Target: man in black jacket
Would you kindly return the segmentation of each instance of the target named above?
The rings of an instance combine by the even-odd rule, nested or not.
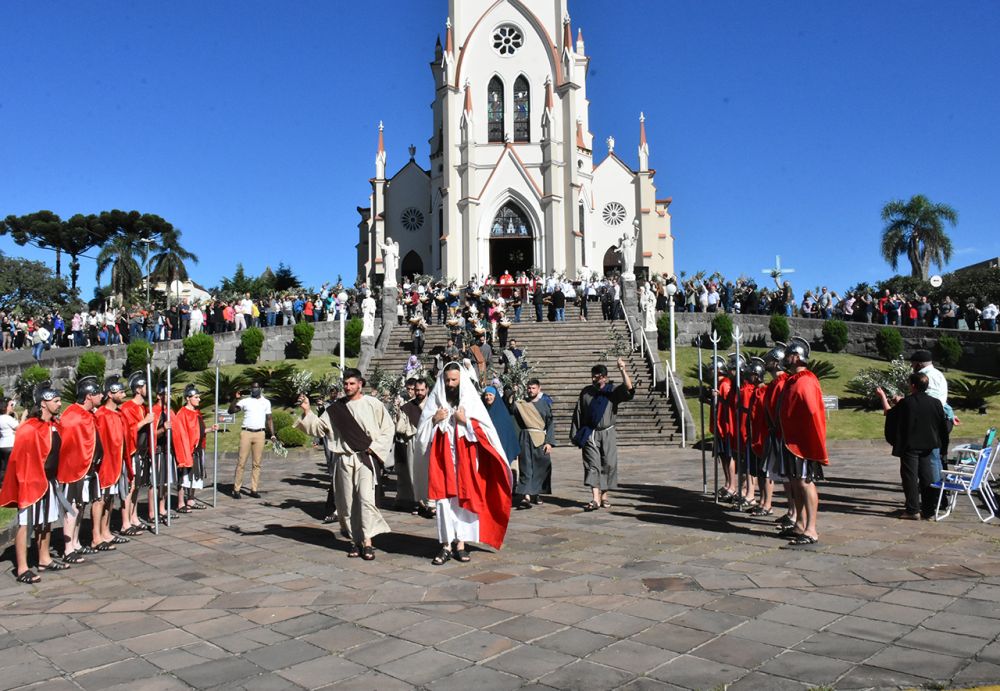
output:
[[[934,516],[936,503],[934,490],[929,486],[940,478],[932,459],[932,454],[947,436],[947,419],[941,402],[927,394],[928,378],[926,374],[914,373],[909,379],[911,394],[898,400],[892,407],[882,389],[876,389],[882,401],[885,414],[885,438],[892,446],[892,454],[900,458],[900,472],[905,498],[905,508],[897,514],[900,518],[909,520],[928,519]]]

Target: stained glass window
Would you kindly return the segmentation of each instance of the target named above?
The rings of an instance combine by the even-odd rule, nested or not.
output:
[[[530,225],[526,219],[523,211],[514,203],[506,203],[498,212],[491,227],[491,237],[531,237]]]
[[[502,81],[499,77],[494,76],[489,83],[488,94],[488,104],[487,108],[488,118],[488,142],[504,142],[504,86]]]
[[[514,141],[519,142],[526,142],[530,141],[530,88],[527,79],[523,76],[519,76],[515,82],[514,87]]]
[[[501,56],[512,56],[523,44],[523,36],[520,30],[514,25],[507,24],[499,26],[494,32],[493,37],[494,48]]]

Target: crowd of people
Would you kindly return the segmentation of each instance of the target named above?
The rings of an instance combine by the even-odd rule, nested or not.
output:
[[[254,299],[249,293],[238,299],[194,301],[183,298],[167,307],[134,304],[127,308],[118,308],[108,303],[99,309],[82,310],[64,315],[57,309],[41,315],[27,316],[0,312],[0,328],[3,352],[31,348],[35,360],[40,360],[44,351],[51,348],[111,346],[142,338],[150,343],[182,339],[197,333],[213,334],[240,331],[251,327],[266,328],[293,324],[304,321],[315,322],[336,320],[342,312],[346,320],[359,313],[355,290],[350,291],[342,306],[338,300],[339,288],[324,287],[317,293],[283,294]]]

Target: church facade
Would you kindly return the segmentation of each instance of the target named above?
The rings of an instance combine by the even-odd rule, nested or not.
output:
[[[517,271],[560,272],[574,279],[584,271],[602,274],[623,268],[615,249],[623,235],[635,233],[635,275],[673,274],[670,198],[657,198],[644,118],[639,116],[638,170],[634,170],[615,154],[613,139],[608,138],[606,155],[595,163],[594,138],[590,131],[587,77],[589,62],[581,30],[574,38],[566,0],[450,0],[443,41],[438,40],[431,68],[435,80],[429,170],[417,164],[413,145],[408,162],[389,178],[387,174],[386,130],[379,123],[374,177],[368,207],[359,207],[358,278],[374,286],[385,283],[381,246],[394,240],[399,246],[400,275],[428,274],[464,282],[471,278]]]

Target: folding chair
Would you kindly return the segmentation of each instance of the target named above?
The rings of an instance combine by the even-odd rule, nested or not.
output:
[[[972,444],[964,444],[953,447],[950,452],[950,456],[959,464],[974,464],[981,450],[992,446],[997,436],[997,430],[994,426],[987,430],[982,445]]]
[[[959,468],[947,471],[941,481],[933,483],[931,486],[940,490],[939,497],[935,513],[935,520],[942,520],[952,512],[956,504],[959,494],[965,494],[969,499],[980,520],[986,522],[995,518],[997,509],[996,498],[989,486],[987,481],[1000,444],[995,444],[979,451],[975,465],[971,467]],[[985,519],[974,498],[973,493],[978,493],[986,505],[988,515]],[[941,505],[946,492],[950,494],[947,509],[944,513],[941,513]]]

